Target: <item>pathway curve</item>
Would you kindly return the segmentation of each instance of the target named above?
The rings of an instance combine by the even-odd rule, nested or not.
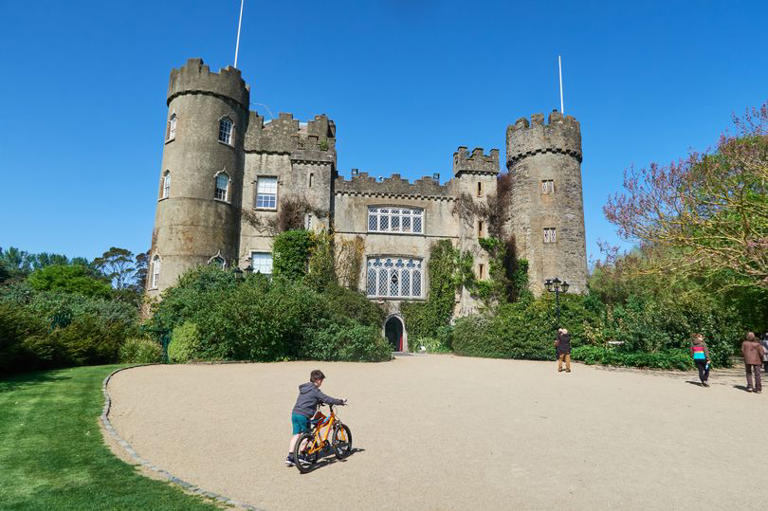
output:
[[[310,509],[321,505],[336,509],[397,510],[533,509],[558,507],[566,509],[654,509],[745,508],[758,502],[768,448],[764,433],[768,420],[768,393],[753,395],[733,388],[742,384],[738,371],[712,375],[712,387],[707,389],[685,382],[694,379],[692,373],[651,374],[638,371],[613,371],[576,364],[573,374],[556,373],[554,363],[467,358],[438,355],[405,357],[379,364],[301,362],[252,364],[146,366],[119,372],[109,382],[111,424],[139,455],[176,476],[218,494],[267,510]],[[348,398],[351,404],[339,413],[352,429],[355,447],[361,449],[343,462],[333,462],[305,476],[283,465],[290,433],[290,413],[298,388],[313,368],[321,368],[328,377],[322,389],[329,395]]]

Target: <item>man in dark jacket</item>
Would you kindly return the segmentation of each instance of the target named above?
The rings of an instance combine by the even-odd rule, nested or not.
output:
[[[745,340],[742,344],[742,352],[744,359],[746,372],[747,386],[747,392],[761,393],[762,389],[760,368],[764,351],[753,332],[749,332]],[[753,373],[754,375],[754,388],[753,385]]]
[[[299,394],[293,409],[291,419],[292,423],[293,433],[289,446],[289,453],[285,461],[287,466],[292,466],[295,462],[293,454],[296,442],[301,434],[309,431],[309,420],[316,412],[319,404],[345,405],[346,400],[334,398],[326,395],[319,390],[325,378],[324,374],[319,370],[312,370],[310,377],[310,381],[299,386]]]
[[[571,372],[570,364],[571,350],[571,337],[566,328],[560,328],[555,343],[557,349],[558,367],[558,372],[563,371],[562,366],[564,360],[566,367],[565,371],[569,373]]]

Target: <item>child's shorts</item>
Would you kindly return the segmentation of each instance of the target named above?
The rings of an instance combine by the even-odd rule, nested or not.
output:
[[[302,433],[309,432],[308,417],[296,413],[292,413],[291,422],[292,420],[293,433],[294,435]]]

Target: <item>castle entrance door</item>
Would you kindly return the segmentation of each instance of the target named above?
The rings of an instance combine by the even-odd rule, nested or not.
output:
[[[392,316],[385,322],[385,335],[387,339],[392,347],[393,351],[403,351],[403,339],[404,327],[402,322],[397,316]]]

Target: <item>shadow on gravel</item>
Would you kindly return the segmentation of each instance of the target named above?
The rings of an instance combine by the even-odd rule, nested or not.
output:
[[[350,457],[359,452],[365,452],[365,449],[359,448],[353,448],[350,452],[345,458],[341,459],[337,459],[333,453],[324,454],[324,457],[318,460],[313,466],[306,474],[301,474],[304,475],[309,474],[317,470],[327,466],[332,465],[338,462],[343,463],[347,462]]]
[[[686,380],[686,383],[701,387],[705,387],[704,386],[701,382],[696,381]]]
[[[748,390],[746,386],[744,385],[733,385],[733,388],[744,391],[745,392],[751,392],[751,390]]]

